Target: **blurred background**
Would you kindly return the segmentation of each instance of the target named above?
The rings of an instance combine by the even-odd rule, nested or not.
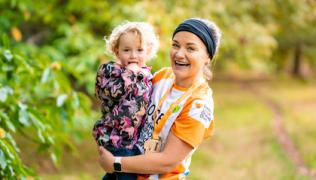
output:
[[[99,106],[94,95],[94,85],[96,70],[100,64],[112,59],[105,51],[104,36],[108,36],[115,26],[125,21],[145,21],[153,24],[159,36],[161,45],[156,59],[149,63],[154,72],[162,67],[169,66],[169,50],[171,46],[171,35],[176,26],[186,18],[199,17],[214,21],[222,31],[222,44],[212,66],[214,78],[210,84],[214,92],[216,131],[213,137],[202,144],[192,160],[190,179],[314,179],[316,171],[316,70],[316,0],[225,0],[221,1],[211,0],[144,0],[140,1],[130,0],[0,0],[0,179],[100,179],[103,173],[97,162],[96,144],[91,136],[91,129],[94,122],[99,116]]]

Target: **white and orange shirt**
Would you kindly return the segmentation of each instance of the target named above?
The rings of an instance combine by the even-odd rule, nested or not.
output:
[[[156,175],[151,175],[150,179],[164,179],[162,180],[184,179],[189,173],[189,167],[192,155],[201,142],[212,134],[214,130],[213,112],[214,106],[212,95],[212,91],[206,82],[205,82],[194,89],[190,96],[188,96],[181,100],[179,104],[173,109],[172,113],[166,121],[158,135],[162,140],[163,145],[164,145],[170,131],[176,136],[194,148],[191,152],[174,170],[169,173]],[[152,130],[154,127],[154,122],[153,115],[161,98],[170,88],[172,85],[172,89],[166,99],[161,106],[160,110],[157,114],[157,119],[161,119],[172,104],[189,89],[177,86],[174,82],[174,76],[171,68],[164,68],[154,74],[153,83],[153,91],[150,104],[147,110],[147,115],[146,119],[147,121],[141,132],[138,145],[142,147],[144,142],[152,137]]]

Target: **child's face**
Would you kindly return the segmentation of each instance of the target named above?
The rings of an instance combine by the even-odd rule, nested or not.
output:
[[[141,43],[139,35],[136,34],[132,32],[129,32],[125,34],[122,34],[119,40],[119,45],[115,52],[117,57],[121,64],[124,67],[130,64],[134,63],[142,67],[145,65],[147,58],[147,54],[146,49]]]

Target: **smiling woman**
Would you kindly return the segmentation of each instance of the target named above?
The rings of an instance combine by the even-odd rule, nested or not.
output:
[[[189,168],[191,157],[200,144],[214,132],[214,108],[211,88],[209,86],[207,81],[210,77],[206,70],[208,65],[215,55],[219,44],[220,36],[220,31],[214,23],[201,19],[188,19],[179,25],[174,32],[172,40],[172,47],[170,51],[171,68],[164,68],[157,72],[152,79],[153,86],[153,90],[150,103],[146,115],[146,122],[140,134],[137,145],[140,151],[145,154],[128,157],[124,157],[114,156],[102,147],[99,148],[100,156],[100,164],[106,172],[120,171],[123,172],[130,172],[142,174],[152,174],[147,176],[139,175],[137,179],[184,179],[189,173]]]
[[[203,78],[203,68],[210,60],[209,56],[207,52],[206,48],[201,40],[195,35],[189,32],[183,31],[176,33],[173,39],[172,47],[170,52],[171,64],[173,71],[175,75],[175,80],[176,84],[185,87],[190,87],[194,81],[199,81],[201,80],[196,78]]]

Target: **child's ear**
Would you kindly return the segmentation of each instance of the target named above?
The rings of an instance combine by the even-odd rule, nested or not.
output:
[[[147,50],[146,54],[149,55],[150,54],[152,50],[152,46],[150,44],[147,48]]]
[[[117,46],[116,48],[115,46],[114,51],[115,55],[118,56],[118,51],[119,51]]]

